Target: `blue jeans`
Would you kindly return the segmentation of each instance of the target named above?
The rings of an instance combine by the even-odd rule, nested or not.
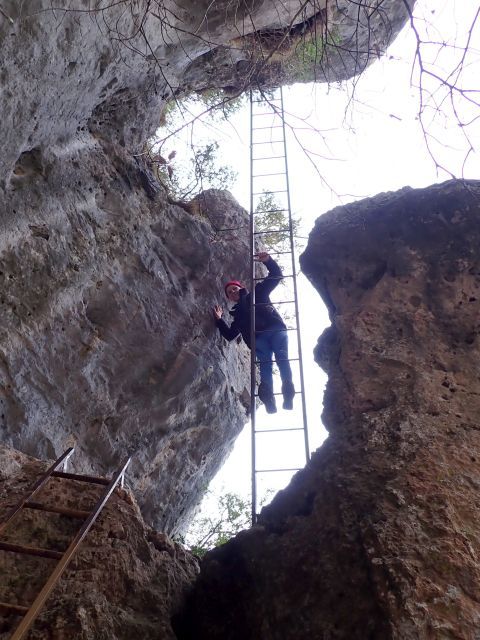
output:
[[[274,330],[270,331],[266,331],[256,334],[255,339],[255,350],[257,362],[259,363],[261,382],[273,389],[273,355],[275,355],[275,359],[280,372],[282,383],[288,382],[292,382],[292,374],[288,357],[288,332],[283,330]]]

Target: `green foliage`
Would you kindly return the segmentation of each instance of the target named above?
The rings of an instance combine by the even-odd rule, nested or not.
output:
[[[250,527],[251,509],[249,501],[232,492],[228,492],[218,497],[216,511],[195,519],[188,533],[186,541],[183,540],[194,554],[201,557],[208,551],[225,543],[242,530]],[[207,491],[207,496],[212,497],[212,493]]]
[[[149,154],[154,171],[174,199],[179,200],[191,199],[206,188],[230,189],[236,178],[236,174],[231,167],[219,160],[219,145],[217,141],[208,140],[195,143],[194,126],[198,123],[211,126],[226,120],[243,106],[245,97],[230,98],[220,89],[211,89],[200,94],[196,94],[182,99],[170,102],[165,109],[162,118],[162,128],[157,131],[157,138],[150,142],[150,150]],[[171,162],[170,157],[175,155],[179,147],[181,150],[182,162]],[[165,157],[169,149],[173,149],[166,161]]]
[[[185,537],[181,537],[177,540],[185,545],[197,556],[202,557],[210,550],[226,543],[241,531],[251,527],[251,497],[243,497],[233,492],[226,492],[220,495],[207,491],[205,497],[209,503],[193,521],[191,526]],[[272,498],[274,490],[267,490],[260,504],[261,508]],[[214,502],[214,508],[211,507]]]
[[[311,34],[307,36],[298,43],[287,65],[289,72],[294,79],[300,82],[312,82],[315,78],[315,70],[321,59],[324,51],[325,43],[322,32],[316,34]]]
[[[227,165],[223,165],[219,163],[217,155],[219,146],[218,142],[214,141],[195,148],[192,144],[190,161],[179,170],[172,173],[170,189],[175,197],[180,200],[193,197],[208,188],[227,189],[231,188],[236,178],[236,173]]]
[[[257,231],[267,231],[270,229],[288,229],[289,225],[288,217],[288,213],[277,201],[271,192],[265,191],[260,198],[255,209],[255,226]],[[262,234],[262,242],[268,251],[287,251],[290,247],[290,241],[289,234],[284,232],[273,232],[266,234]],[[296,218],[292,218],[292,231],[294,238],[298,232],[300,220]]]
[[[246,102],[246,95],[241,95],[237,97],[228,97],[223,90],[212,88],[201,93],[197,93],[178,99],[172,99],[166,106],[163,111],[161,124],[168,130],[176,127],[183,118],[187,123],[194,113],[200,112],[202,121],[218,122],[227,120],[234,114],[239,111]]]
[[[316,80],[317,75],[316,71],[324,55],[326,47],[337,47],[341,44],[341,39],[339,35],[338,28],[333,27],[326,31],[322,29],[314,32],[306,33],[302,39],[295,46],[286,66],[292,79],[299,82],[312,82]]]
[[[235,97],[228,97],[222,89],[210,89],[196,95],[193,99],[203,104],[207,108],[211,109],[210,117],[226,120],[231,116],[239,111],[246,103],[246,96],[245,94]]]

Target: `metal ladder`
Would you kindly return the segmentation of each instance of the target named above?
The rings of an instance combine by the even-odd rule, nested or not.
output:
[[[130,461],[130,457],[110,479],[99,477],[67,473],[66,468],[67,462],[75,448],[68,448],[56,461],[37,481],[30,489],[7,514],[0,524],[0,551],[11,553],[23,554],[57,560],[58,562],[43,587],[30,605],[22,605],[10,603],[0,602],[0,611],[10,614],[22,616],[22,620],[13,633],[10,640],[20,640],[25,637],[57,582],[118,484],[123,485],[125,471]],[[66,550],[61,551],[17,544],[1,540],[1,536],[7,527],[20,512],[25,509],[32,509],[45,511],[79,519],[84,521],[82,525]],[[106,486],[95,505],[88,511],[66,508],[56,505],[48,505],[32,500],[52,477],[91,483]],[[58,470],[62,467],[63,471]]]
[[[293,432],[302,438],[306,464],[310,455],[308,437],[308,431],[299,316],[294,237],[289,184],[283,94],[281,86],[267,96],[258,91],[250,93],[250,245],[251,303],[251,431],[252,469],[252,525],[258,520],[258,480],[262,475],[298,471],[301,467],[298,462],[290,465],[259,468],[257,463],[258,437],[271,440],[270,450],[274,451],[282,434]],[[273,301],[274,305],[294,305],[294,326],[288,328],[291,337],[294,333],[296,337],[297,358],[288,357],[290,362],[295,362],[298,369],[298,378],[294,378],[296,389],[296,398],[301,397],[302,426],[288,424],[279,428],[257,428],[256,411],[256,367],[258,363],[255,356],[255,284],[263,278],[256,277],[256,262],[255,258],[257,241],[273,233],[275,238],[282,238],[287,250],[269,252],[272,256],[288,262],[289,273],[284,274],[284,278],[290,279],[292,286],[292,295],[287,300]],[[275,229],[257,230],[256,225],[256,210],[259,198],[266,194],[270,194],[270,199],[280,199],[274,209],[263,211],[259,214],[277,213],[286,219],[287,224]],[[290,350],[293,344],[290,338],[289,343]],[[275,396],[282,395],[274,390]],[[281,417],[288,416],[289,412]]]

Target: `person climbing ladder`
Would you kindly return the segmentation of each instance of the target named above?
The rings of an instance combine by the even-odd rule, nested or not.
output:
[[[276,261],[266,252],[262,252],[256,255],[257,260],[263,263],[268,271],[267,277],[255,286],[255,353],[260,370],[260,384],[258,390],[259,398],[264,404],[268,413],[276,413],[277,409],[273,389],[273,354],[279,370],[282,382],[283,408],[289,410],[293,409],[293,401],[295,390],[292,380],[292,374],[288,356],[288,334],[286,326],[280,315],[271,302],[269,296],[282,278],[282,272]],[[235,303],[230,312],[234,319],[230,327],[223,320],[223,308],[217,304],[213,308],[213,313],[216,324],[222,336],[230,342],[240,334],[247,345],[250,349],[250,329],[251,295],[242,283],[234,279],[225,284],[225,293],[228,300]]]

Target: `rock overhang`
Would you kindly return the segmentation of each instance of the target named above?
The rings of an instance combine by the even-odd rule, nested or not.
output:
[[[143,458],[132,464],[132,477],[148,520],[171,531],[182,527],[201,489],[217,468],[246,417],[249,396],[244,377],[247,353],[217,341],[207,309],[221,289],[222,269],[235,273],[247,252],[245,238],[224,254],[214,228],[245,214],[223,193],[206,199],[214,223],[170,201],[143,161],[144,143],[157,126],[162,108],[175,95],[211,87],[245,87],[246,71],[256,65],[248,39],[257,28],[264,44],[272,33],[290,38],[304,25],[317,23],[317,14],[324,14],[324,4],[311,4],[300,16],[297,2],[285,2],[272,13],[269,3],[254,2],[247,18],[238,14],[230,25],[218,3],[185,3],[174,16],[170,3],[157,3],[170,17],[145,12],[148,3],[113,3],[93,12],[90,5],[53,10],[47,0],[20,4],[7,0],[2,5],[0,49],[4,60],[0,98],[3,151],[0,160],[1,276],[3,284],[2,315],[2,439],[12,445],[39,457],[56,457],[65,446],[78,442],[83,470],[108,473],[125,450]],[[382,47],[405,20],[399,0],[387,0],[393,19],[387,31],[376,30]],[[263,82],[289,81],[275,55]],[[356,23],[340,1],[335,8],[347,38]],[[221,434],[212,407],[223,412],[221,422],[231,427]],[[330,77],[353,70],[333,64]],[[199,412],[189,410],[204,394],[217,403],[199,401]],[[240,19],[242,43],[237,42]],[[184,455],[189,464],[178,463]]]

